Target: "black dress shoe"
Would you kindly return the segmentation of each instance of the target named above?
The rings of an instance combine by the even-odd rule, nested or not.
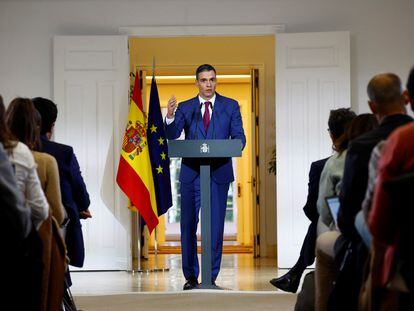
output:
[[[297,290],[300,282],[301,276],[301,274],[289,271],[289,272],[282,276],[281,277],[270,280],[270,283],[274,286],[284,291],[289,292],[296,293]]]
[[[187,279],[183,287],[183,290],[190,290],[195,288],[199,285],[198,280],[194,277],[189,277],[191,278]]]

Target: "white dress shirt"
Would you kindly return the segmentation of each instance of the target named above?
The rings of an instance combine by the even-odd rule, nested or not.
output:
[[[211,120],[212,114],[212,113],[216,97],[216,94],[214,94],[212,98],[209,100],[203,99],[199,94],[198,98],[201,105],[201,115],[203,116],[205,111],[205,107],[204,103],[208,101],[208,102],[212,103],[209,106],[210,118]],[[165,121],[167,125],[171,124],[174,120],[175,119],[174,117],[170,119],[166,116],[166,117]]]
[[[14,168],[18,187],[24,196],[26,205],[31,211],[31,218],[37,230],[43,221],[48,217],[49,211],[49,206],[36,171],[36,164],[33,155],[27,146],[21,142],[17,142],[10,155],[9,154],[9,159]]]

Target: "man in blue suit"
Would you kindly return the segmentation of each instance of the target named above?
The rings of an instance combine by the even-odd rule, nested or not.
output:
[[[184,129],[186,139],[241,139],[244,148],[246,141],[243,128],[239,105],[235,100],[222,96],[215,92],[217,82],[215,69],[211,65],[205,64],[198,67],[196,71],[196,82],[199,92],[197,96],[181,103],[177,106],[177,100],[173,95],[168,102],[168,111],[166,119],[166,134],[168,139],[175,139],[179,137]],[[200,160],[185,158],[182,161],[180,177],[181,187],[181,233],[182,267],[186,282],[183,288],[185,290],[196,288],[198,284],[199,268],[197,253],[197,241],[196,232],[199,219],[200,201]],[[214,284],[220,269],[222,253],[224,224],[229,186],[234,179],[231,158],[215,159],[211,166],[211,209],[212,225],[211,229],[212,249],[212,284]]]
[[[65,239],[70,265],[78,267],[82,267],[84,262],[84,243],[80,220],[92,217],[88,208],[90,204],[89,196],[83,179],[81,175],[80,168],[72,147],[67,145],[61,144],[50,140],[52,134],[58,111],[55,103],[50,100],[45,98],[38,97],[33,99],[33,103],[40,114],[42,119],[41,134],[41,151],[52,155],[57,161],[60,179],[60,184],[62,199],[69,221],[66,228],[66,234]]]

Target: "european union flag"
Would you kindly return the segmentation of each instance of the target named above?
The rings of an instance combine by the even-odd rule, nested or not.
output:
[[[158,217],[167,212],[168,208],[172,206],[172,200],[170,174],[170,160],[168,156],[168,148],[160,106],[158,91],[155,77],[153,77],[151,85],[147,132],[150,157],[153,174],[156,197]]]

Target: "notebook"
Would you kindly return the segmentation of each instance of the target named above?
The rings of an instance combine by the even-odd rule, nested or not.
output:
[[[328,206],[328,209],[330,213],[336,227],[337,227],[337,218],[340,205],[339,198],[338,196],[332,196],[330,197],[326,197],[325,199]]]

